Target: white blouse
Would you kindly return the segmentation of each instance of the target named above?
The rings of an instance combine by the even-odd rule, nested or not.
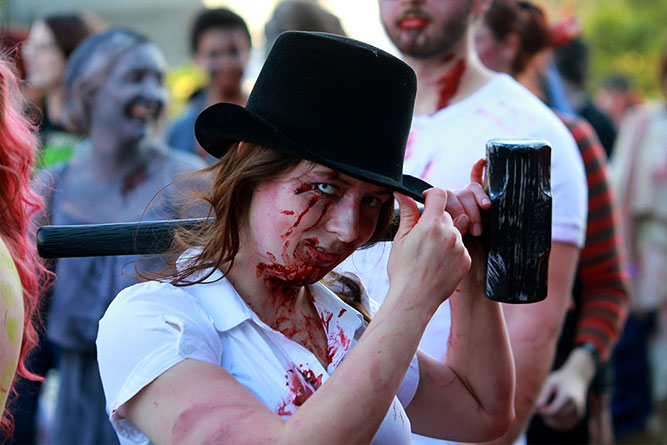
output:
[[[100,322],[97,343],[99,368],[107,402],[107,411],[122,444],[147,444],[151,441],[132,423],[118,414],[117,410],[148,384],[177,363],[187,358],[205,361],[223,367],[269,408],[285,418],[293,414],[309,395],[328,379],[360,337],[366,326],[362,316],[319,282],[311,286],[314,303],[327,335],[330,362],[326,370],[309,350],[266,325],[245,303],[226,278],[216,282],[183,287],[157,282],[140,283],[127,288],[116,297]],[[396,396],[372,443],[410,444],[410,423],[402,407],[410,403],[418,387],[419,373],[416,354]],[[221,274],[217,270],[209,281],[217,280]]]

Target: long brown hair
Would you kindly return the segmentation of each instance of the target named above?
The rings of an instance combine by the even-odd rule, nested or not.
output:
[[[196,194],[197,199],[205,201],[210,206],[208,222],[195,230],[181,229],[176,233],[172,247],[173,260],[189,248],[199,252],[177,269],[173,263],[161,273],[151,275],[149,279],[159,279],[177,286],[187,286],[207,282],[215,270],[221,270],[224,276],[231,268],[240,246],[240,233],[247,221],[249,206],[255,189],[260,183],[274,179],[297,166],[302,160],[265,147],[245,142],[240,142],[233,145],[219,161],[197,173],[214,177],[208,190]],[[382,205],[376,229],[366,246],[374,244],[387,232],[394,214],[394,203],[391,199]],[[345,283],[346,292],[337,292],[337,296],[369,318],[361,305],[360,287],[350,283]]]

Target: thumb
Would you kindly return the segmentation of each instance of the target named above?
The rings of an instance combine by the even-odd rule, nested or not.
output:
[[[538,396],[535,403],[536,408],[540,410],[545,408],[551,400],[555,395],[556,388],[548,378]]]
[[[420,215],[418,207],[414,199],[400,193],[394,191],[394,196],[399,205],[399,212],[400,218],[399,225],[394,239],[399,239],[407,235],[416,224],[418,222]]]

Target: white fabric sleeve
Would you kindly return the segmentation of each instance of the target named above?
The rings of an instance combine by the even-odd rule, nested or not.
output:
[[[412,358],[411,362],[397,393],[397,397],[404,408],[410,404],[416,393],[419,383],[419,367],[417,353]]]
[[[182,289],[165,283],[147,282],[128,287],[115,298],[100,321],[97,342],[99,371],[104,389],[110,419],[120,437],[139,442],[145,437],[135,426],[117,414],[117,410],[147,385],[171,367],[187,358],[200,360],[219,365],[222,353],[221,342],[212,322],[197,300]]]
[[[552,241],[570,244],[582,247],[584,243],[587,217],[587,209],[588,191],[584,167],[580,152],[573,137],[561,121],[554,116],[551,125],[547,128],[543,127],[535,133],[550,142],[552,148],[551,157],[552,219]]]

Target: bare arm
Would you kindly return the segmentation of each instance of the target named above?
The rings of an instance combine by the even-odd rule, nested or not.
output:
[[[504,304],[503,309],[509,333],[516,369],[516,382],[515,407],[516,417],[507,432],[492,443],[504,444],[511,443],[525,430],[534,410],[535,403],[543,383],[552,366],[555,352],[555,348],[570,300],[570,296],[580,249],[570,244],[553,242],[550,255],[547,298],[542,302],[525,305],[514,305]]]
[[[472,268],[450,299],[452,318],[452,329],[447,357],[443,363],[424,354],[419,355],[420,380],[417,392],[407,409],[414,433],[453,440],[474,441],[493,439],[504,433],[514,417],[514,369],[508,334],[500,304],[487,299],[483,293],[483,257],[480,242],[469,235],[466,244],[472,259]],[[458,192],[449,192],[447,210],[452,216],[458,229],[464,234],[469,231],[476,236],[481,234],[481,219],[479,208],[486,208],[491,204],[481,186],[484,161],[476,162],[471,173],[471,185]],[[456,403],[452,404],[448,392],[454,392]]]
[[[451,298],[452,328],[447,356],[443,363],[425,354],[419,355],[420,379],[417,393],[407,409],[414,432],[422,435],[466,442],[492,439],[504,434],[514,417],[514,369],[508,334],[500,304],[487,299],[483,294],[481,252],[473,257],[473,269]],[[451,404],[452,397],[444,397],[448,392],[454,392],[456,403]]]
[[[4,242],[0,236],[0,358],[0,414],[4,411],[5,403],[10,392],[19,358],[24,326],[23,291],[18,273],[10,254]]]

